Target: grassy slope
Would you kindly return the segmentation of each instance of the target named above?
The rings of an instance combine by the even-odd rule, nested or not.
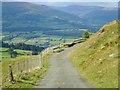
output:
[[[118,87],[118,24],[114,22],[110,22],[112,23],[107,24],[100,29],[97,33],[92,36],[85,42],[79,45],[80,46],[74,49],[74,50],[70,52],[68,56],[72,61],[79,71],[81,75],[82,76],[86,78],[89,82],[94,84],[97,86],[95,87],[109,88]]]
[[[3,61],[2,64],[2,72],[3,70],[2,76],[3,88],[30,88],[35,86],[36,84],[37,86],[37,81],[38,83],[40,79],[42,79],[45,73],[48,69],[49,65],[49,60],[48,60],[51,54],[50,52],[49,54],[44,57],[43,59],[44,61],[43,62],[43,66],[45,66],[41,69],[37,69],[31,72],[20,75],[20,77],[16,77],[15,80],[15,82],[14,83],[10,83],[8,80],[8,67],[9,63],[12,63],[13,64],[19,61],[19,62],[22,61],[23,61],[30,58],[29,56],[23,56],[17,57],[11,60]],[[32,59],[35,60],[40,57],[38,56],[40,55],[36,56],[33,56]]]
[[[2,67],[2,71],[4,72],[0,73],[0,77],[2,73],[2,77],[3,87],[6,88],[20,88],[20,87],[24,88],[28,88],[32,87],[37,84],[38,81],[42,78],[43,78],[43,77],[45,73],[48,69],[49,64],[48,59],[51,54],[52,53],[48,54],[45,58],[44,56],[44,60],[43,64],[44,62],[44,67],[41,69],[37,69],[31,72],[24,74],[20,75],[20,78],[19,76],[15,77],[15,81],[16,80],[14,84],[10,83],[8,80],[8,69],[9,63],[13,64],[13,65],[18,62],[20,62],[31,59],[31,56],[29,55],[30,56],[26,55],[31,53],[31,51],[22,50],[16,49],[17,53],[19,53],[19,55],[15,58],[10,58],[10,56],[7,50],[10,48],[0,48],[0,54],[2,51],[2,58],[1,56],[2,60],[2,65],[1,65],[1,61],[0,64],[1,67],[2,66]],[[32,56],[32,60],[37,60],[39,59],[39,55],[34,55],[36,56]],[[15,67],[13,73],[18,69],[16,68]],[[1,78],[0,80],[1,82]],[[1,68],[0,69],[1,71]]]
[[[21,56],[14,58],[10,58],[6,60],[3,60],[2,63],[2,77],[3,87],[9,87],[9,83],[10,84],[8,80],[8,68],[9,64],[13,64],[13,65],[19,61],[20,62],[27,60],[28,60],[32,57],[28,56]],[[31,60],[35,60],[40,56],[35,56],[31,58],[33,59]],[[16,69],[14,68],[16,71],[17,69],[16,67]]]

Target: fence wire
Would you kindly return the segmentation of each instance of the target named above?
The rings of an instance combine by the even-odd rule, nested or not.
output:
[[[52,51],[52,47],[48,48],[41,52],[40,57],[36,59],[32,59],[32,55],[30,59],[22,60],[15,63],[11,65],[13,76],[14,77],[22,73],[26,73],[31,71],[37,68],[41,68],[42,67],[43,57],[47,54]]]

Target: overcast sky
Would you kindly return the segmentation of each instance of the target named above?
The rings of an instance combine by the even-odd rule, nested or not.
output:
[[[11,2],[13,1],[16,2],[14,1],[23,2],[118,2],[120,0],[2,0],[2,2],[6,2],[7,1]]]

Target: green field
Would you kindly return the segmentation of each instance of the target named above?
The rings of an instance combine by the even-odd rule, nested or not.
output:
[[[30,39],[25,42],[26,44],[30,44],[34,45],[39,44],[37,45],[41,44],[45,44],[43,43],[48,42],[47,38],[33,38],[35,39]]]
[[[0,36],[0,40],[1,40],[6,36]]]
[[[11,59],[10,58],[10,54],[8,53],[8,49],[10,48],[0,48],[0,53],[2,53],[2,61],[7,60]],[[32,52],[33,51],[23,50],[15,49],[15,50],[18,54],[18,56],[26,55],[30,55]]]
[[[11,41],[11,43],[18,43],[25,42],[27,40],[23,38],[13,38]]]
[[[65,30],[59,30],[51,32],[52,33],[53,33],[57,32],[58,34],[61,33],[65,33],[67,34],[69,31],[71,36],[67,35],[62,34],[58,35],[57,34],[55,35],[48,35],[49,33],[44,34],[41,32],[34,32],[36,31],[32,32],[11,32],[13,33],[5,32],[3,34],[3,36],[1,36],[1,39],[3,39],[3,41],[10,44],[11,43],[23,43],[32,45],[36,45],[45,46],[45,45],[48,41],[50,45],[59,45],[57,44],[62,43],[64,42],[64,38],[66,42],[70,42],[77,38],[80,38],[75,35],[73,37],[72,34],[74,32],[73,28],[72,30],[66,30],[66,32],[63,31]],[[78,32],[79,34],[79,30],[75,30],[76,32],[74,33],[77,33]],[[84,31],[83,29],[82,31]],[[81,30],[80,31],[81,33]]]

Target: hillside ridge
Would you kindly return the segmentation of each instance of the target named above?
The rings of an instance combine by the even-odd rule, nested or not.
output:
[[[113,21],[109,23],[108,23],[101,28],[98,32],[91,36],[88,40],[81,44],[70,52],[68,56],[76,67],[82,76],[88,79],[88,81],[94,84],[98,87],[107,88],[113,88],[118,87],[118,41],[119,37],[118,32],[118,22],[120,21]]]

